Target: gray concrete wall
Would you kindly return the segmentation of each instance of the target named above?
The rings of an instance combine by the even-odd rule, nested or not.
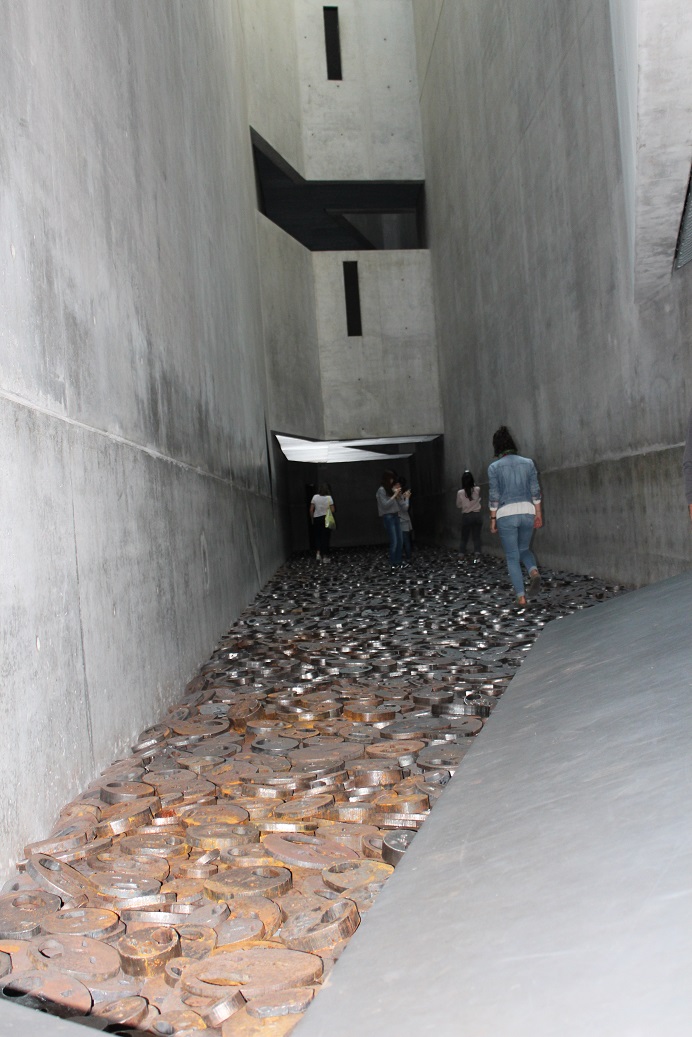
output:
[[[610,0],[610,15],[617,100],[624,201],[627,220],[628,240],[630,265],[634,274],[636,165],[637,159],[637,101],[638,67],[637,39],[638,23],[638,4],[633,4],[627,0]]]
[[[692,563],[688,524],[677,462],[692,393],[692,272],[671,273],[677,231],[660,193],[659,226],[669,228],[655,243],[657,272],[667,268],[650,291],[634,291],[611,26],[608,3],[584,2],[562,5],[514,0],[430,3],[414,0],[425,158],[428,238],[432,265],[445,428],[445,515],[440,528],[447,538],[459,526],[453,500],[461,469],[467,464],[481,478],[491,457],[491,433],[502,422],[514,429],[520,449],[535,458],[543,478],[547,522],[539,538],[544,557],[565,568],[593,572],[635,585],[669,575]],[[664,32],[686,36],[692,26],[687,6],[670,0]],[[674,133],[689,99],[684,78],[669,127]],[[638,167],[636,225],[643,214],[640,163]],[[662,47],[650,59],[649,81],[654,84],[656,63],[665,60]],[[659,140],[669,114],[665,107],[657,112]],[[638,121],[646,115],[639,98]]]
[[[102,0],[27,0],[23,4],[0,0],[0,281],[0,471],[2,475],[0,628],[2,632],[0,714],[5,740],[0,760],[0,875],[9,869],[27,841],[45,835],[57,809],[173,701],[224,630],[284,556],[283,534],[269,486],[255,197],[237,3],[214,0]]]
[[[295,0],[303,148],[306,178],[317,180],[423,180],[423,158],[415,63],[415,47],[410,0],[347,0],[338,4],[343,79],[336,81],[327,79],[322,0]]]
[[[260,250],[262,309],[265,339],[268,397],[268,419],[270,427],[275,432],[315,439],[324,438],[324,413],[315,307],[315,286],[311,253],[258,211],[257,215]]]
[[[638,296],[642,300],[654,299],[661,291],[665,294],[671,279],[671,240],[675,246],[690,176],[692,145],[689,128],[692,121],[692,64],[689,59],[692,48],[692,13],[684,0],[640,0],[637,12],[637,159],[636,198],[636,280]]]
[[[313,253],[317,324],[326,437],[332,439],[356,439],[360,437],[432,434],[441,432],[442,420],[429,253],[425,250]],[[362,322],[362,336],[347,336],[343,267],[345,261],[357,261]]]
[[[298,51],[296,29],[295,0],[239,0],[244,45],[250,74],[247,82],[249,123],[294,169],[303,172],[305,165],[303,151],[301,101],[298,69]]]
[[[415,48],[410,0],[343,0],[338,5],[342,80],[328,80],[322,0],[240,0],[246,49],[251,70],[249,82],[249,113],[251,125],[292,167],[308,180],[423,180],[423,159],[415,64]]]

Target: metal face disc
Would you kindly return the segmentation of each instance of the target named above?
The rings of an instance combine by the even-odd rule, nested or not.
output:
[[[265,948],[252,948],[235,951],[217,951],[204,961],[189,966],[184,970],[181,981],[185,989],[200,996],[215,997],[223,986],[238,987],[247,999],[267,993],[297,986],[311,985],[319,979],[323,970],[322,960],[316,955],[293,950],[269,947]]]

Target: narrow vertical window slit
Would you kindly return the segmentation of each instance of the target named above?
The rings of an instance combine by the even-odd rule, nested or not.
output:
[[[347,327],[347,333],[349,337],[362,336],[362,329],[358,270],[358,263],[354,261],[344,261],[343,266],[344,286],[345,296]]]
[[[337,7],[325,6],[323,10],[327,69],[327,79],[332,80],[342,80],[340,37],[339,30],[339,13]]]

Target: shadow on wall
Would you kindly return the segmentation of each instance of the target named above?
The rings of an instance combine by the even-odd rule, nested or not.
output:
[[[391,465],[382,460],[327,464],[314,464],[285,461],[284,482],[287,491],[290,525],[290,545],[293,552],[307,551],[310,545],[309,503],[319,484],[327,482],[335,503],[337,528],[332,537],[332,548],[364,546],[387,543],[382,523],[377,513],[375,498],[383,470],[389,466],[407,480],[412,491],[411,513],[416,539],[420,542],[435,543],[435,521],[439,488],[436,475],[440,470],[438,458],[441,449],[440,439],[431,442],[406,446],[407,457],[402,459],[393,454]]]

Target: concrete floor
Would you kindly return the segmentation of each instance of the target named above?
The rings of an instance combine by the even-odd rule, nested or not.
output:
[[[424,1034],[487,1037],[690,1035],[692,1015],[692,810],[690,793],[692,572],[549,624],[429,819],[344,954],[329,983],[294,1032],[297,1037],[381,1037]]]

